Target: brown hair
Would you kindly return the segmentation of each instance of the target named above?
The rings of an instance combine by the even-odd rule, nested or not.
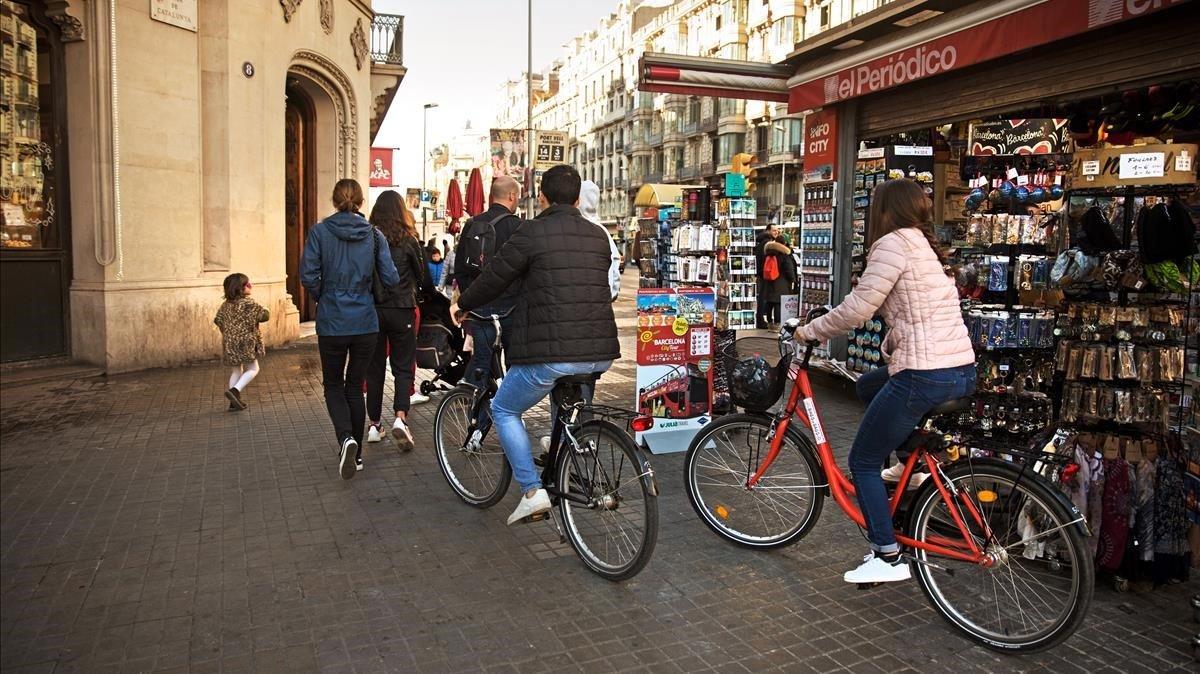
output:
[[[234,273],[227,276],[223,282],[223,289],[226,300],[231,302],[239,299],[245,295],[245,286],[249,283],[249,279],[245,274],[239,273]]]
[[[381,231],[390,245],[398,246],[408,237],[416,239],[417,235],[415,221],[404,200],[395,190],[386,190],[379,195],[374,204],[370,214],[369,221]]]
[[[364,201],[364,196],[361,186],[354,179],[342,179],[335,184],[332,195],[332,202],[335,208],[340,212],[356,212],[362,205]]]
[[[915,228],[923,234],[938,259],[947,270],[947,275],[951,274],[946,255],[934,232],[932,223],[933,215],[932,203],[922,187],[911,179],[894,179],[885,181],[875,187],[870,201],[869,216],[868,246],[872,246],[878,240],[889,233],[906,228]]]

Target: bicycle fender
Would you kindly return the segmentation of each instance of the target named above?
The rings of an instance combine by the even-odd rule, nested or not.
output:
[[[651,496],[658,497],[659,493],[655,474],[650,462],[647,454],[643,449],[641,445],[635,445],[636,449],[636,455],[640,466],[641,478],[645,484],[648,492]]]

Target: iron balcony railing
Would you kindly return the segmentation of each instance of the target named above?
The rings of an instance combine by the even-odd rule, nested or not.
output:
[[[388,14],[376,14],[372,23],[370,41],[370,58],[373,63],[396,65],[403,65],[403,36],[404,16]]]

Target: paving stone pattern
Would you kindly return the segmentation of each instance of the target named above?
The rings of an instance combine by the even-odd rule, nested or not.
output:
[[[588,573],[548,522],[510,528],[503,523],[517,499],[516,488],[496,508],[480,511],[461,504],[444,483],[431,449],[432,403],[414,409],[418,450],[400,455],[389,442],[366,447],[366,470],[350,482],[338,479],[332,433],[322,404],[317,350],[311,341],[271,352],[247,394],[250,410],[231,414],[222,398],[227,371],[216,363],[4,390],[0,409],[0,534],[0,668],[7,672],[208,671],[370,672],[547,671],[855,671],[1193,671],[1189,599],[1197,584],[1125,595],[1100,587],[1089,618],[1078,634],[1053,652],[1010,658],[973,646],[952,632],[933,612],[913,582],[863,592],[839,578],[867,547],[831,502],[809,538],[785,550],[758,554],[719,541],[697,520],[683,492],[681,454],[656,456],[661,530],[653,561],[636,579],[616,585]],[[835,443],[848,448],[861,408],[842,391],[822,390],[823,412]],[[620,311],[628,356],[602,384],[600,396],[620,404],[632,397],[632,308],[626,300]],[[545,410],[530,426],[545,424]]]

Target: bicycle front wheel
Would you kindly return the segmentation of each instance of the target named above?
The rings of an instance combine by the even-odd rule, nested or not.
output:
[[[749,477],[759,471],[768,453],[773,421],[767,417],[749,414],[738,414],[725,417],[701,430],[692,441],[685,459],[687,493],[694,510],[708,527],[723,538],[745,547],[769,549],[789,545],[806,535],[819,518],[824,498],[824,478],[808,438],[789,431],[775,460],[754,486],[749,486]]]
[[[578,449],[567,440],[559,447],[556,474],[560,513],[568,541],[588,568],[608,580],[619,581],[633,577],[648,563],[656,543],[658,528],[658,509],[648,462],[643,463],[633,440],[614,424],[600,419],[584,422],[575,434]]]
[[[440,469],[449,484],[462,500],[474,507],[487,508],[501,500],[508,489],[511,479],[511,468],[499,444],[495,433],[480,434],[471,430],[474,392],[462,388],[449,392],[441,402],[435,415],[434,428],[435,451]]]
[[[1072,635],[1084,618],[1091,602],[1095,571],[1082,532],[1082,517],[1042,477],[1000,460],[978,459],[959,462],[942,469],[949,481],[973,503],[985,527],[956,499],[955,508],[979,547],[993,560],[989,566],[953,560],[915,548],[915,570],[920,586],[939,614],[971,639],[994,650],[1010,652],[1032,652],[1052,647]],[[909,520],[910,537],[925,542],[963,541],[962,534],[950,509],[930,479],[915,496]]]

